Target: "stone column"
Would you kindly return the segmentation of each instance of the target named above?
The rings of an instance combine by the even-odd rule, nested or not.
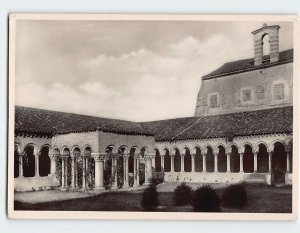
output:
[[[145,155],[145,185],[150,184],[150,183],[152,179],[152,157],[154,156],[150,155]]]
[[[127,155],[124,155],[124,188],[128,188],[129,186],[129,175],[128,164],[129,154],[125,154]]]
[[[269,167],[268,172],[271,173],[272,165],[272,152],[268,152],[269,158]]]
[[[290,171],[290,151],[288,151],[286,152],[287,160],[287,165],[286,170],[287,168],[286,172],[289,173],[290,173],[291,169]]]
[[[218,172],[218,154],[214,154],[214,172]]]
[[[203,164],[203,172],[206,172],[206,154],[202,154],[203,162],[202,160]]]
[[[195,172],[195,154],[191,154],[191,172]]]
[[[171,172],[174,172],[174,156],[175,155],[171,154]]]
[[[229,152],[227,155],[227,173],[230,173],[230,158],[231,154]]]
[[[22,155],[19,155],[19,177],[23,177],[23,159]]]
[[[75,180],[76,182],[75,175],[75,157],[72,156],[71,159],[71,188],[74,189],[75,189]]]
[[[134,158],[134,185],[132,186],[136,187],[139,186],[137,182],[137,162],[138,156],[135,155]]]
[[[56,156],[57,155],[54,154],[50,155],[50,173],[51,175],[55,175],[56,171]]]
[[[102,190],[104,187],[103,178],[104,166],[105,154],[96,153],[92,153],[92,155],[95,161],[95,190]]]
[[[244,172],[243,169],[243,153],[240,153],[240,172]]]
[[[82,156],[82,190],[85,190],[86,188],[86,160],[85,156]]]
[[[254,173],[257,173],[257,153],[254,153]]]
[[[39,177],[40,176],[39,173],[39,154],[34,155],[35,157],[35,177]]]
[[[61,170],[62,168],[61,173],[61,183],[62,181],[61,189],[64,190],[65,190],[66,186],[65,173],[65,158],[66,157],[62,156],[62,161]]]
[[[140,167],[139,164],[140,166],[140,159],[138,155],[137,160],[137,165],[136,163],[137,167],[136,170],[137,168],[137,178],[136,176],[137,182],[136,180],[138,187],[140,184],[140,178],[139,180],[140,170],[139,171]]]
[[[184,172],[184,156],[186,155],[181,155],[181,167],[180,171],[183,172]]]
[[[164,155],[162,155],[161,158],[161,171],[164,171]]]
[[[114,155],[113,158],[114,174],[113,175],[113,187],[116,188],[118,187],[117,176],[117,170],[118,172],[117,164],[118,160],[116,159],[118,159],[117,155]]]

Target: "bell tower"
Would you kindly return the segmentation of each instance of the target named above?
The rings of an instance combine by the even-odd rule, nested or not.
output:
[[[279,59],[279,39],[278,32],[280,28],[280,26],[278,25],[274,25],[268,26],[265,22],[262,27],[252,32],[252,33],[254,37],[254,66],[259,66],[266,63],[270,63],[277,62]],[[269,36],[270,52],[270,57],[266,59],[264,59],[263,52],[263,40],[265,36],[269,35],[267,36]]]

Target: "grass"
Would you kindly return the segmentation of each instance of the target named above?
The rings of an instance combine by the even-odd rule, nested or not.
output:
[[[141,205],[142,195],[142,191],[137,191],[133,192],[119,192],[103,193],[95,196],[59,201],[39,203],[34,204],[17,201],[14,204],[15,210],[38,210],[57,211],[61,210],[66,211],[143,211]],[[291,213],[292,209],[292,187],[289,186],[277,188],[261,184],[246,184],[245,187],[248,194],[248,203],[243,209],[235,209],[222,207],[221,212],[226,212],[263,213]],[[173,199],[173,192],[159,192],[158,196],[159,200],[159,205],[157,211],[168,212],[189,212],[193,211],[192,206],[188,205],[180,206],[175,206]],[[216,189],[220,197],[225,188]]]

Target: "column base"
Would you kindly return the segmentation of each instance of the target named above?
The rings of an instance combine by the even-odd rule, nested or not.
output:
[[[265,175],[265,180],[268,185],[271,185],[272,183],[272,175],[270,172]]]
[[[105,190],[103,186],[101,187],[96,187],[92,190],[95,191],[104,191]]]
[[[67,187],[61,187],[60,190],[63,191],[67,191]]]

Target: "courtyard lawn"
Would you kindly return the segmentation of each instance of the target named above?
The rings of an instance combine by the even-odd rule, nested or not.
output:
[[[96,195],[67,200],[49,201],[48,202],[32,203],[21,201],[15,201],[14,204],[15,210],[42,210],[57,211],[61,210],[66,211],[143,211],[143,210],[140,204],[142,199],[142,190],[137,191],[125,192],[107,192]],[[248,194],[248,204],[242,209],[222,208],[222,212],[235,212],[258,213],[291,213],[292,209],[292,186],[280,187],[274,187],[261,184],[246,184],[245,187]],[[179,206],[175,206],[173,200],[173,194],[172,190],[179,184],[164,184],[166,183],[158,185],[159,199],[159,206],[156,211],[171,212],[182,212],[193,211],[192,206],[191,205]],[[224,186],[214,185],[220,197],[224,190]],[[199,187],[199,184],[194,184],[193,188]]]

